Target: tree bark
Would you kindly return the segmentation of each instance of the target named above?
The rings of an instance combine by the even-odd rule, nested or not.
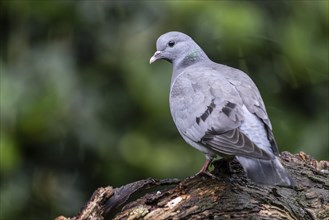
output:
[[[292,188],[280,186],[258,185],[248,180],[238,162],[234,161],[228,162],[223,159],[214,162],[213,177],[205,175],[194,176],[181,181],[176,179],[157,180],[149,179],[139,181],[114,189],[110,186],[96,190],[89,201],[75,217],[69,218],[61,216],[55,220],[109,219],[152,219],[156,220],[163,219],[290,219],[311,219],[329,219],[329,161],[317,161],[302,152],[294,155],[284,151],[280,157],[282,162],[296,182],[296,186]]]

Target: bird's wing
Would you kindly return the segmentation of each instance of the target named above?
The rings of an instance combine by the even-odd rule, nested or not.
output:
[[[242,100],[243,103],[249,111],[251,113],[255,114],[264,123],[267,134],[268,139],[271,145],[271,147],[275,155],[279,153],[278,149],[272,130],[272,126],[268,116],[266,110],[264,103],[262,99],[259,91],[253,81],[249,77],[248,75],[241,71],[237,69],[232,68],[228,68],[228,73],[225,75],[227,80],[234,86]]]
[[[171,112],[176,125],[181,134],[192,141],[200,144],[219,154],[235,155],[263,159],[269,159],[273,156],[266,151],[260,148],[249,139],[239,128],[244,118],[242,110],[243,102],[238,92],[233,85],[214,69],[209,69],[194,67],[193,71],[188,69],[177,77],[172,84],[170,95],[170,102]]]

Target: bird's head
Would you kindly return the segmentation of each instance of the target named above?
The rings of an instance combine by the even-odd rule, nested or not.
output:
[[[150,64],[160,59],[164,59],[172,63],[177,66],[178,65],[183,64],[187,65],[204,58],[207,57],[200,47],[194,42],[192,38],[185,34],[180,32],[176,32],[172,31],[174,32],[169,32],[162,35],[158,38],[156,45],[157,50],[151,58],[150,60]]]

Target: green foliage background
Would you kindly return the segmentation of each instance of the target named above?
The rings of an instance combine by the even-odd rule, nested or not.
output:
[[[156,38],[165,32],[175,30],[184,32],[193,37],[213,60],[241,69],[250,75],[261,91],[274,128],[274,132],[281,151],[286,150],[293,152],[304,151],[318,159],[328,159],[328,0],[308,1],[140,1],[28,1],[6,0],[0,2],[1,42],[1,137],[0,160],[1,184],[0,219],[51,219],[61,214],[68,216],[76,214],[97,187],[110,185],[118,186],[147,177],[159,178],[188,177],[197,172],[203,163],[204,156],[183,142],[175,128],[169,113],[168,99],[171,65],[166,62],[158,62],[149,66],[148,61],[155,51]]]

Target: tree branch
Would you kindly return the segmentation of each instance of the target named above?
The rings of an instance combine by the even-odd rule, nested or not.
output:
[[[223,159],[213,162],[214,169],[212,173],[216,178],[203,175],[194,176],[181,181],[174,179],[157,180],[149,179],[139,181],[114,189],[110,187],[100,188],[95,191],[90,200],[77,216],[70,218],[59,216],[56,220],[108,219],[179,219],[307,219],[329,219],[329,161],[317,161],[302,152],[294,155],[284,151],[280,157],[282,162],[296,182],[296,187],[292,188],[277,186],[259,185],[247,180],[238,162],[234,161],[228,162]]]

